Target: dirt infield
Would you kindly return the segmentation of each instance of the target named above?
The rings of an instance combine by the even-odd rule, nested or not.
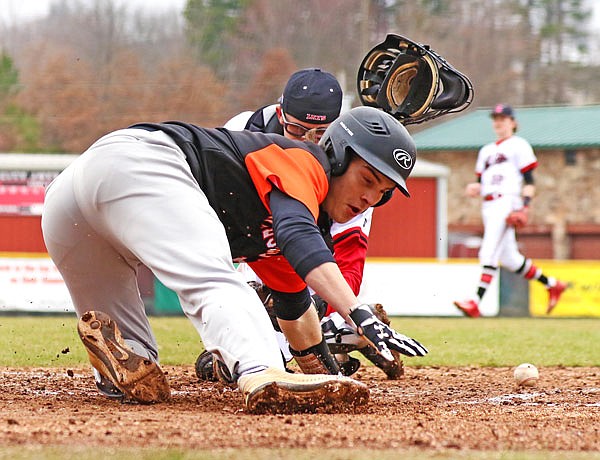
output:
[[[369,367],[360,370],[356,377],[371,387],[371,401],[357,414],[250,415],[243,412],[241,393],[218,383],[199,382],[192,367],[167,367],[173,398],[171,403],[149,406],[115,403],[97,395],[89,369],[26,369],[0,368],[0,445],[63,445],[85,438],[87,445],[135,447],[176,447],[206,449],[225,448],[297,447],[302,448],[412,448],[442,450],[466,449],[489,450],[543,450],[600,451],[600,368],[540,368],[541,379],[536,388],[518,389],[514,385],[511,368],[407,368],[405,377],[398,381],[387,381],[379,370]]]

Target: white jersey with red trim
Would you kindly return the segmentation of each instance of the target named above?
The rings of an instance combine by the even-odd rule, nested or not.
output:
[[[480,179],[482,196],[496,195],[505,195],[520,196],[523,183],[523,173],[533,169],[537,166],[537,159],[531,146],[528,141],[518,136],[512,136],[503,140],[487,144],[480,149],[476,165],[476,172]]]
[[[332,237],[336,238],[337,237],[343,234],[347,234],[348,231],[352,231],[355,229],[359,229],[364,235],[368,237],[370,232],[371,225],[372,219],[373,208],[368,208],[366,211],[356,216],[347,222],[343,224],[333,222],[330,230]]]

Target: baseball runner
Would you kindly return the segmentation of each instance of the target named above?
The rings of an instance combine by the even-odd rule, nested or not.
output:
[[[170,396],[169,384],[158,363],[158,347],[147,318],[137,284],[137,266],[145,264],[163,284],[177,293],[184,311],[198,331],[207,350],[219,359],[244,395],[249,412],[311,410],[325,405],[343,408],[366,403],[369,388],[347,376],[327,375],[333,361],[324,341],[316,312],[313,308],[307,284],[364,337],[384,357],[392,361],[391,349],[413,356],[422,356],[428,352],[419,342],[398,333],[377,319],[369,307],[360,303],[337,267],[319,228],[321,214],[340,222],[346,222],[380,201],[385,194],[396,188],[408,196],[406,181],[414,165],[416,150],[408,131],[393,117],[375,108],[359,106],[333,121],[318,144],[290,140],[278,135],[202,128],[184,122],[142,123],[106,135],[92,145],[48,186],[42,219],[43,236],[50,255],[66,283],[79,318],[78,331],[104,393],[144,403],[167,401]],[[286,373],[270,320],[260,300],[234,267],[233,261],[247,262],[272,291],[273,305],[289,343],[305,366],[324,370],[314,375]]]
[[[546,275],[518,250],[515,229],[523,227],[528,222],[528,210],[535,193],[533,171],[537,165],[537,159],[531,146],[526,140],[514,134],[517,129],[517,122],[512,107],[498,103],[490,114],[493,122],[493,126],[497,140],[484,146],[479,151],[476,166],[478,182],[467,184],[466,194],[471,197],[481,196],[483,200],[482,211],[484,234],[479,253],[479,259],[482,271],[475,299],[453,302],[467,316],[480,317],[479,304],[497,271],[499,264],[521,275],[528,280],[534,279],[540,282],[547,288],[549,296],[547,314],[552,312],[567,284]]]

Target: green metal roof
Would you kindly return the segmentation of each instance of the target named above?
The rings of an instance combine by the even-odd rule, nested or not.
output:
[[[514,107],[516,118],[518,122],[518,135],[527,139],[534,148],[562,149],[600,146],[600,105],[589,105],[587,106],[572,106]],[[493,141],[495,137],[489,115],[492,108],[481,108],[413,134],[418,150],[477,150],[483,145]]]

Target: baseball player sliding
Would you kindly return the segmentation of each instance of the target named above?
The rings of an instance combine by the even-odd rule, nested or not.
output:
[[[546,275],[518,250],[515,229],[524,226],[528,219],[528,210],[535,193],[533,171],[537,165],[537,160],[532,148],[526,140],[514,134],[517,129],[517,122],[512,107],[498,103],[490,113],[497,140],[484,146],[479,151],[476,166],[478,182],[467,184],[466,194],[471,197],[482,197],[482,216],[484,227],[484,234],[479,253],[479,259],[482,271],[475,299],[453,302],[467,316],[480,317],[479,304],[498,269],[500,265],[521,275],[528,280],[536,279],[547,288],[549,296],[547,314],[552,312],[567,284]]]
[[[79,318],[78,332],[105,393],[145,403],[167,401],[170,397],[169,384],[158,363],[158,345],[147,318],[136,281],[137,267],[143,262],[166,287],[176,291],[184,311],[198,331],[207,350],[219,357],[244,395],[247,408],[251,412],[311,410],[324,406],[344,408],[364,404],[370,395],[367,386],[348,377],[328,374],[333,361],[324,340],[307,284],[391,362],[391,349],[416,356],[428,353],[420,343],[389,328],[376,318],[369,307],[359,302],[339,270],[317,224],[322,213],[344,223],[379,202],[394,187],[408,196],[406,182],[416,159],[416,146],[405,128],[389,114],[374,108],[359,106],[332,122],[319,144],[295,141],[276,135],[203,128],[183,122],[143,123],[110,133],[97,141],[48,186],[42,218],[42,230],[48,251],[66,283]],[[269,317],[256,294],[235,269],[233,261],[248,263],[272,291],[277,316],[283,320],[282,329],[304,367],[316,367],[315,375],[286,373]]]
[[[292,140],[279,135],[204,128],[183,122],[142,123],[104,135],[48,185],[42,218],[42,230],[48,251],[68,287],[78,318],[78,331],[96,374],[98,390],[108,396],[145,403],[161,402],[170,399],[170,385],[158,362],[158,344],[148,321],[137,283],[137,267],[144,263],[164,285],[177,293],[184,312],[197,330],[207,350],[215,356],[244,395],[246,408],[252,412],[282,412],[314,410],[320,407],[351,407],[363,404],[370,398],[367,386],[355,380],[335,373],[336,361],[327,347],[308,285],[385,360],[393,361],[392,350],[411,356],[424,356],[428,350],[417,341],[392,330],[369,306],[361,303],[340,271],[325,240],[331,221],[346,223],[387,198],[395,188],[408,197],[407,181],[417,159],[414,142],[399,120],[420,121],[463,109],[473,100],[471,82],[428,48],[398,36],[389,36],[367,58],[359,73],[359,92],[368,107],[356,107],[333,121],[317,143]],[[285,370],[270,319],[258,296],[235,268],[233,262],[246,262],[271,291],[273,309],[303,374],[289,374]],[[288,119],[287,130],[303,129],[298,120]]]

